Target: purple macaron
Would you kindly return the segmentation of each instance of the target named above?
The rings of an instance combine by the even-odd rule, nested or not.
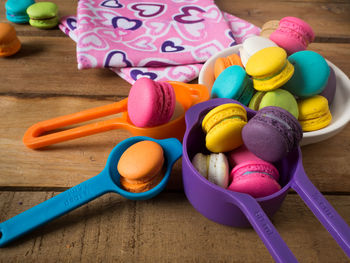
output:
[[[260,158],[268,162],[275,162],[280,160],[287,155],[286,154],[299,145],[303,135],[301,127],[297,119],[292,114],[280,107],[268,106],[270,107],[265,107],[258,111],[256,115],[248,121],[248,123],[243,127],[242,134],[242,138],[249,151],[250,151]]]
[[[319,94],[323,96],[328,99],[328,104],[331,105],[333,101],[335,95],[336,87],[336,78],[335,73],[332,67],[330,65],[330,73],[327,84],[323,91]]]

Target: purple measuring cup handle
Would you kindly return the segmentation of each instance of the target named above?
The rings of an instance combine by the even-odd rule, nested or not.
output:
[[[349,258],[350,256],[350,229],[348,225],[331,205],[319,191],[312,183],[307,176],[304,170],[302,163],[301,152],[299,147],[299,158],[295,173],[291,187],[297,192],[310,209],[318,219],[337,242]]]
[[[273,257],[276,262],[284,263],[287,262],[298,262],[297,260],[281,237],[276,229],[268,217],[257,202],[253,197],[247,194],[233,192],[229,190],[225,190],[228,199],[227,201],[232,203],[240,208],[247,218]]]

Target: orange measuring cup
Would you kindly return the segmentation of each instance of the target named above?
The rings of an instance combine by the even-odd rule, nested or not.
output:
[[[133,136],[145,136],[157,139],[161,139],[173,137],[182,141],[186,126],[185,123],[185,113],[192,105],[205,101],[209,99],[209,92],[205,85],[197,84],[190,84],[174,81],[168,81],[174,89],[177,102],[183,107],[183,113],[176,118],[165,124],[153,127],[142,128],[133,125],[128,116],[127,107],[127,98],[115,103],[89,109],[79,112],[39,122],[31,126],[25,133],[23,139],[23,143],[31,149],[35,149],[66,141],[90,135],[115,129],[123,129],[128,130]],[[88,124],[61,131],[54,132],[54,130],[88,121],[118,113],[122,113],[121,117]],[[48,134],[44,133],[51,132]]]

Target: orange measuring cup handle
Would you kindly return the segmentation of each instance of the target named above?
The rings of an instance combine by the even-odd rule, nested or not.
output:
[[[163,125],[155,127],[143,128],[137,127],[130,122],[127,111],[127,98],[118,102],[59,117],[37,123],[30,127],[25,133],[23,139],[24,144],[31,149],[35,149],[47,146],[53,144],[78,138],[114,129],[123,128],[135,135],[141,135],[156,138],[166,138],[171,137],[182,138],[185,128],[184,113],[178,118]],[[198,84],[189,84],[181,82],[171,81],[170,83],[174,88],[177,99],[186,111],[195,104],[209,99],[209,93],[206,86]],[[60,131],[55,130],[66,127],[70,125],[79,124],[83,122],[111,115],[119,113],[123,113],[121,117],[88,124]]]
[[[192,106],[196,104],[204,101],[209,100],[210,96],[208,89],[205,85],[199,84],[190,84],[182,82],[174,81],[169,81],[170,84],[174,86],[178,86],[188,90],[192,96]]]
[[[39,122],[30,127],[25,133],[23,139],[23,143],[28,147],[34,149],[44,147],[49,145],[98,133],[121,127],[127,124],[127,118],[126,114],[127,108],[127,99],[120,100],[121,101],[103,106],[93,108],[79,112]],[[49,134],[43,134],[60,128],[61,128],[87,121],[107,116],[113,114],[122,113],[120,112],[125,112],[121,117],[112,119],[89,124],[74,128]]]

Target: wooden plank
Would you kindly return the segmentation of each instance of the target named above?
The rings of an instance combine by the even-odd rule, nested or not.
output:
[[[62,262],[175,262],[242,262],[257,262],[272,262],[272,258],[254,230],[250,228],[243,229],[224,226],[208,220],[194,209],[183,194],[177,193],[164,193],[153,199],[146,201],[129,201],[114,194],[108,194],[19,239],[7,247],[1,248],[0,262],[20,262],[24,261],[37,262],[53,261]],[[296,195],[289,194],[281,208],[273,218],[273,222],[282,237],[300,262],[348,262],[348,258],[333,239]],[[0,220],[3,221],[57,194],[50,192],[0,192]],[[325,196],[349,225],[350,222],[350,196],[341,196]]]
[[[110,70],[104,69],[78,70],[76,59],[75,43],[67,37],[62,38],[56,37],[45,38],[39,37],[22,37],[21,40],[23,45],[19,53],[11,57],[0,60],[0,68],[2,68],[0,75],[2,82],[0,86],[0,93],[12,93],[57,94],[90,95],[126,96],[129,92],[130,84],[118,76]]]
[[[96,100],[84,98],[65,97],[35,98],[18,98],[2,96],[0,100],[0,111],[3,116],[0,120],[0,187],[5,187],[64,188],[71,187],[101,172],[106,162],[109,153],[118,142],[131,136],[127,131],[116,130],[98,134],[54,145],[41,150],[33,150],[26,148],[22,142],[22,138],[26,130],[32,125],[40,121],[94,107],[105,105],[113,102],[106,100]],[[348,139],[350,135],[350,124],[336,136],[320,143],[303,147],[303,159],[306,171],[310,178],[321,191],[328,192],[349,192],[350,184],[348,177],[350,173],[350,165],[345,165],[349,160],[350,144]],[[169,185],[170,189],[181,190],[181,162],[177,161]]]
[[[23,46],[21,51],[16,55],[12,57],[0,60],[0,78],[2,81],[0,87],[0,94],[17,94],[25,97],[29,92],[29,96],[46,94],[44,96],[58,94],[84,96],[94,97],[105,96],[111,97],[120,96],[124,97],[128,95],[131,85],[110,70],[106,69],[100,69],[78,70],[77,67],[74,42],[67,37],[63,38],[55,37],[46,38],[38,37],[22,37]],[[310,45],[310,49],[319,53],[339,67],[344,73],[350,76],[350,62],[348,58],[350,55],[350,44],[338,44],[317,43]]]
[[[122,140],[130,137],[130,133],[120,130],[111,131],[55,145],[42,150],[33,150],[26,148],[22,142],[22,138],[26,130],[32,125],[40,121],[94,107],[105,105],[113,102],[104,100],[100,101],[88,99],[79,99],[68,97],[56,97],[43,99],[39,98],[29,99],[21,99],[10,97],[3,97],[0,108],[3,116],[0,120],[3,124],[0,129],[0,134],[4,134],[0,139],[0,168],[1,186],[22,187],[64,187],[64,188],[73,186],[101,172],[105,165],[108,155],[114,146]],[[172,180],[178,190],[181,186],[179,180]],[[177,164],[176,173],[180,176],[180,164]],[[119,117],[115,114],[114,118]]]
[[[230,1],[218,0],[214,2],[223,11],[230,13],[248,21],[258,26],[262,26],[263,23],[271,19],[279,19],[285,16],[296,16],[310,23],[317,35],[317,41],[324,41],[324,39],[335,38],[344,41],[350,42],[350,30],[348,26],[349,19],[350,5],[348,1],[344,0],[332,1],[327,0],[297,1],[299,0],[289,1],[276,0],[262,1],[253,0],[245,1]],[[19,35],[24,36],[62,36],[63,34],[58,30],[42,30],[26,25],[22,25],[14,24]],[[77,0],[72,1],[67,0],[57,2],[60,16],[71,15],[76,14],[77,4]],[[0,22],[7,22],[5,15],[5,9],[3,8],[0,13]],[[0,0],[1,5],[4,6],[6,0]]]
[[[350,3],[347,1],[342,2],[324,1],[273,1],[275,0],[263,1],[254,0],[248,1],[229,1],[219,0],[215,2],[220,9],[246,20],[260,27],[269,20],[278,20],[286,16],[293,16],[298,17],[308,22],[313,29],[317,37],[317,41],[323,41],[324,38],[328,39],[331,36],[338,39],[342,39],[347,42],[349,41],[350,29],[349,25],[350,21],[350,17],[348,15],[350,12]]]

